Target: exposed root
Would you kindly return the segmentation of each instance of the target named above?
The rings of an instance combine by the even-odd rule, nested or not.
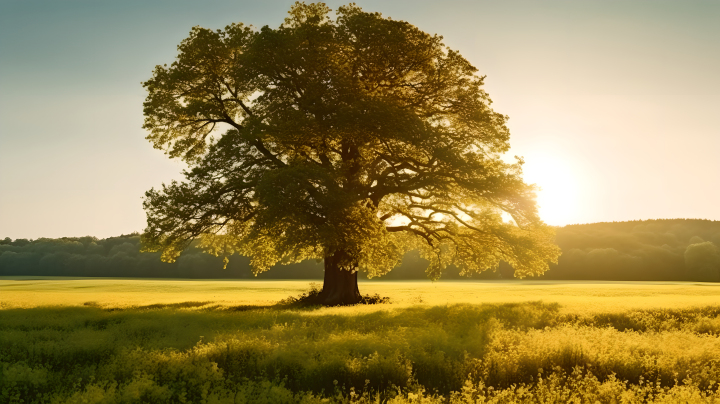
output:
[[[357,303],[347,304],[342,303],[336,304],[329,304],[325,303],[321,288],[315,283],[310,283],[310,289],[297,297],[291,296],[280,301],[277,305],[284,306],[306,307],[309,306],[350,306],[362,304],[366,305],[375,304],[385,304],[390,303],[390,297],[383,297],[378,294],[370,295],[361,295],[359,300]]]

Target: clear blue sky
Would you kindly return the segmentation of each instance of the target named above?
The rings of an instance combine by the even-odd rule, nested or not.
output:
[[[540,184],[541,215],[551,224],[681,217],[720,220],[720,1],[359,1],[361,8],[413,23],[427,32],[444,35],[446,44],[459,51],[487,76],[486,87],[497,111],[510,116],[512,155],[525,156],[527,181]],[[92,235],[104,237],[142,230],[146,223],[140,200],[146,190],[179,177],[182,164],[169,160],[144,139],[142,105],[145,95],[140,83],[150,77],[153,65],[173,62],[177,46],[194,25],[220,29],[231,22],[278,26],[292,1],[156,1],[0,0],[0,237],[27,238]],[[331,9],[344,3],[329,1]]]

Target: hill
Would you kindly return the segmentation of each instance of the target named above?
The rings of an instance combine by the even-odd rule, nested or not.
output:
[[[570,225],[558,228],[556,240],[563,252],[558,263],[540,279],[565,280],[672,281],[720,281],[720,221],[688,219],[653,220]],[[222,259],[204,253],[193,247],[185,251],[175,264],[160,263],[159,253],[139,253],[139,234],[131,234],[104,239],[90,237],[26,240],[0,240],[0,276],[79,276],[181,278],[226,278],[241,279],[254,277],[247,258],[232,256],[226,270],[222,268]],[[299,264],[275,267],[271,271],[259,274],[259,279],[321,279],[323,275],[322,263],[307,261]],[[405,256],[402,264],[379,280],[424,279],[427,262],[414,251]],[[472,279],[512,278],[513,270],[506,264],[498,268],[476,276]],[[442,279],[461,279],[456,268],[450,267]]]
[[[720,246],[720,221],[685,219],[670,219],[666,220],[654,220],[571,225],[558,229],[556,240],[563,252],[558,264],[543,276],[547,279],[574,279],[660,281],[669,280],[720,281],[720,254],[716,246]]]

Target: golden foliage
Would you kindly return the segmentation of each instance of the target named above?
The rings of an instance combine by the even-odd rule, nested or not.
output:
[[[582,313],[538,302],[521,304],[420,306],[364,312],[356,308],[297,311],[279,309],[164,306],[124,309],[102,309],[95,307],[52,307],[0,310],[0,401],[9,403],[26,402],[241,402],[428,403],[599,402],[636,403],[717,402],[720,367],[720,307],[712,306],[678,310],[660,309]]]

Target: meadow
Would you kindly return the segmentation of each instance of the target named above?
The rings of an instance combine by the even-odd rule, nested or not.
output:
[[[254,281],[10,278],[0,278],[0,403],[114,403],[155,402],[232,403],[517,403],[521,402],[630,403],[720,402],[720,284],[676,282],[574,282],[524,281],[462,282],[362,282],[360,292],[391,297],[390,304],[328,308],[300,308],[276,304],[280,300],[308,289],[308,281]]]

